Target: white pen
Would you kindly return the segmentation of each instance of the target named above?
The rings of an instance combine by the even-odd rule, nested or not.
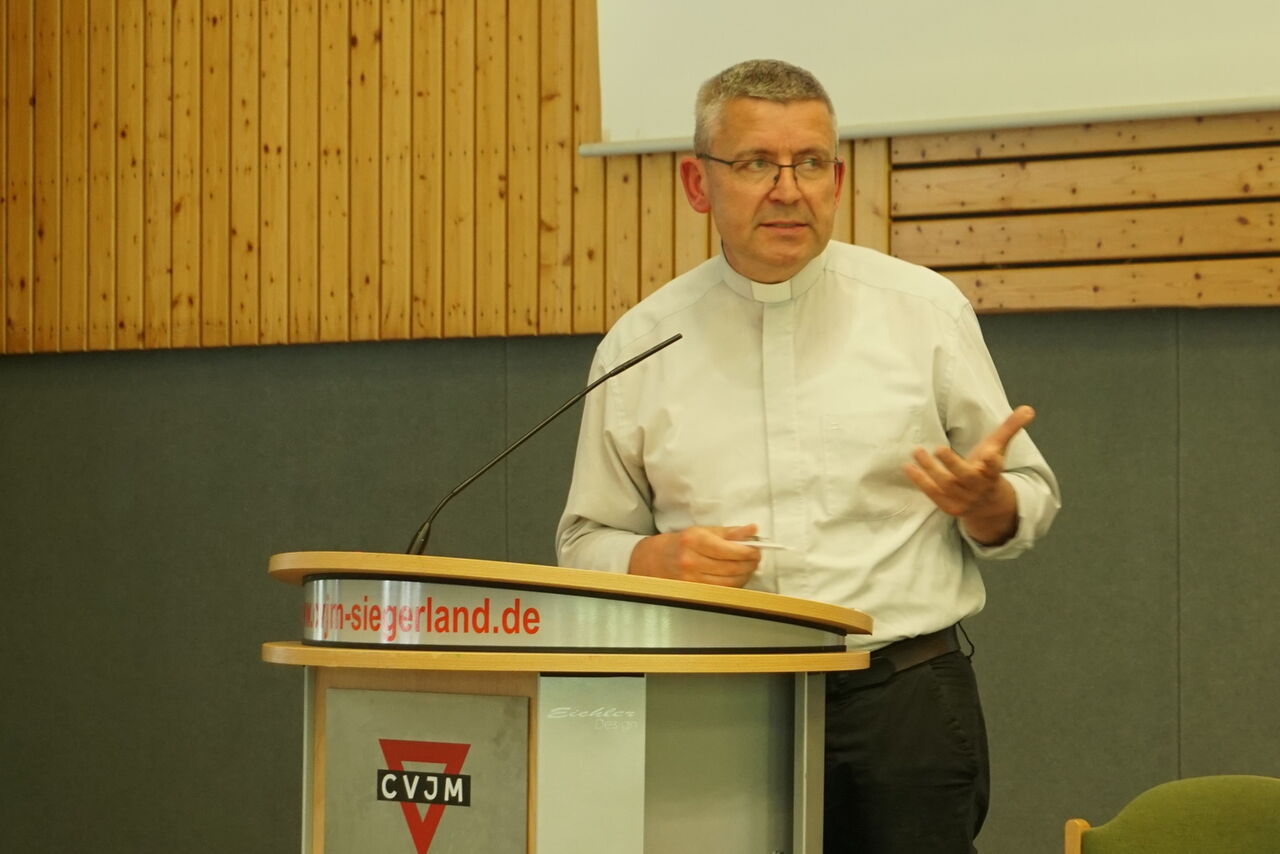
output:
[[[761,549],[793,550],[793,547],[783,544],[761,538],[757,536],[753,536],[741,541],[750,546]]]

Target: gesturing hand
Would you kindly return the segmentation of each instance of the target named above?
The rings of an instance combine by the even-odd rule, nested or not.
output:
[[[944,512],[961,518],[971,536],[982,543],[994,543],[1008,538],[1016,530],[1017,514],[1016,493],[1003,476],[1006,448],[1015,435],[1035,419],[1035,410],[1025,405],[1014,410],[1006,420],[976,445],[968,456],[963,458],[949,447],[938,447],[933,455],[919,447],[912,453],[914,463],[904,464],[904,471],[914,484]]]

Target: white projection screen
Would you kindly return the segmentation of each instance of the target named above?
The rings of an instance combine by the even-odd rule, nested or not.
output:
[[[780,58],[810,69],[821,79],[835,101],[841,136],[846,138],[1272,109],[1280,107],[1280,0],[973,0],[794,0],[790,4],[757,0],[598,0],[603,142],[582,147],[583,154],[676,150],[690,145],[694,94],[701,81],[737,61],[757,57]]]

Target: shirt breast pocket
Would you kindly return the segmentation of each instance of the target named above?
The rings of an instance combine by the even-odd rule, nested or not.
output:
[[[823,468],[821,475],[823,507],[830,517],[866,519],[884,519],[903,513],[921,494],[903,471],[903,465],[911,461],[911,451],[921,443],[920,409],[853,412],[822,416],[821,423],[821,448]]]

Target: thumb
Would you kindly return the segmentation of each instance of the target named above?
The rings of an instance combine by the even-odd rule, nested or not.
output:
[[[715,529],[719,535],[728,540],[745,540],[756,535],[758,529],[756,524],[749,524],[738,526],[728,526]]]

